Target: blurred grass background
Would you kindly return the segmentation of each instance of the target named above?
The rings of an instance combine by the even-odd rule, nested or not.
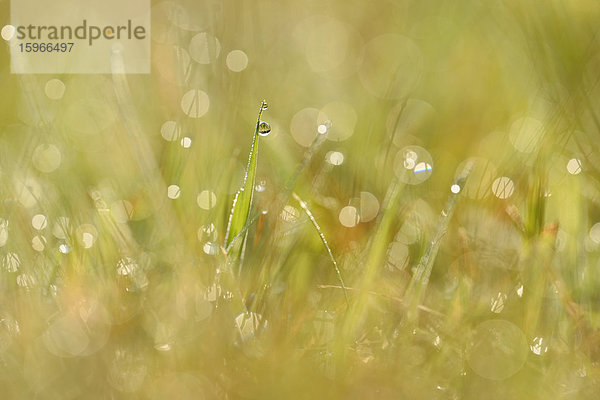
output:
[[[0,260],[0,389],[6,399],[320,398],[527,399],[595,399],[600,391],[600,208],[600,165],[599,6],[595,0],[381,2],[188,1],[152,2],[152,73],[148,75],[10,75],[9,44],[0,45]],[[249,228],[241,274],[234,274],[222,249],[232,200],[242,181],[261,99],[270,103],[262,118],[271,124],[271,134],[261,138],[251,218],[266,210]],[[321,238],[292,191],[305,201],[331,248],[346,283],[349,305]],[[0,1],[2,25],[9,23],[9,1]],[[289,184],[304,159],[308,160],[293,185]],[[310,146],[325,129],[325,142]]]

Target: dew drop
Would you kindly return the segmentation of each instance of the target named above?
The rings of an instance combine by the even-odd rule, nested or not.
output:
[[[331,121],[327,120],[326,121],[318,125],[317,130],[319,134],[325,134],[331,129],[331,125],[332,127]]]
[[[181,139],[180,143],[183,148],[190,148],[192,143],[192,139],[188,137],[185,137]]]
[[[268,123],[264,121],[260,121],[259,125],[258,130],[259,135],[263,136],[267,136],[271,131],[271,127],[270,127],[269,123]]]
[[[263,100],[261,104],[261,108],[263,111],[268,109],[269,106],[266,100]]]

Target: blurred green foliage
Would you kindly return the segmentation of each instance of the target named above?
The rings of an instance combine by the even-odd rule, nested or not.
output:
[[[232,2],[179,0],[152,4],[152,73],[148,75],[11,75],[8,41],[0,46],[0,367],[1,397],[9,399],[319,398],[396,399],[596,399],[600,390],[600,157],[600,43],[598,35],[600,8],[595,0],[549,1],[278,1]],[[225,235],[235,192],[241,188],[256,121],[256,110],[264,97],[270,105],[262,117],[273,129],[261,141],[249,215],[245,217],[247,233],[242,271],[232,274]],[[346,284],[349,304],[319,232],[325,237]],[[0,1],[1,24],[9,23],[9,3]],[[293,191],[306,202],[302,208],[292,196]]]

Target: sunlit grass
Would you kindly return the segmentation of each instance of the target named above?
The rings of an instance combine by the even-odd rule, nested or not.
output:
[[[600,174],[599,9],[594,1],[550,2],[499,1],[486,3],[465,0],[437,4],[418,2],[348,4],[343,2],[283,4],[263,0],[251,5],[185,1],[153,4],[152,74],[144,75],[102,75],[10,75],[7,44],[1,49],[0,169],[0,397],[9,399],[176,398],[595,399],[600,391]]]

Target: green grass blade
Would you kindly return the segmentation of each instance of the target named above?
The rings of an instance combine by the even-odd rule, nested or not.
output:
[[[231,249],[232,241],[241,233],[248,222],[254,191],[255,179],[258,156],[259,132],[259,127],[261,123],[262,112],[267,108],[267,103],[263,101],[260,107],[255,130],[249,156],[248,162],[242,186],[237,193],[234,200],[229,218],[226,235],[225,244],[224,248]],[[242,246],[235,246],[234,248],[241,250]]]
[[[341,286],[343,290],[347,306],[349,306],[349,300],[348,295],[345,284],[342,277],[341,272],[336,261],[332,251],[318,223],[314,217],[312,213],[305,202],[294,192],[292,194],[294,198],[298,203],[310,220],[317,232],[323,244],[326,249],[334,267],[336,273]]]
[[[353,341],[358,329],[362,322],[368,307],[369,292],[373,289],[374,283],[381,268],[388,244],[387,238],[391,229],[393,221],[396,216],[394,209],[398,202],[404,186],[401,182],[393,181],[390,185],[386,194],[382,211],[378,217],[377,222],[377,227],[374,236],[369,243],[367,257],[364,264],[364,273],[360,281],[359,294],[353,302],[350,310],[345,316],[339,342],[342,348],[344,348]]]
[[[412,322],[417,319],[418,306],[422,303],[434,263],[441,244],[442,239],[445,235],[454,212],[460,193],[452,193],[449,197],[444,208],[441,213],[435,233],[424,254],[420,260],[412,277],[404,297],[405,305],[407,306],[408,320]],[[462,189],[471,171],[472,166],[470,163],[457,178],[455,183]]]

